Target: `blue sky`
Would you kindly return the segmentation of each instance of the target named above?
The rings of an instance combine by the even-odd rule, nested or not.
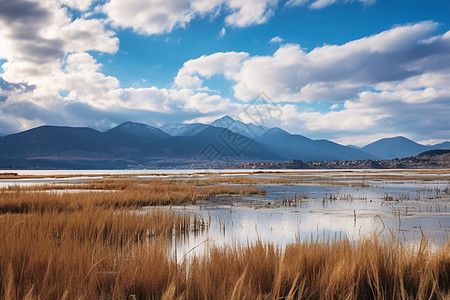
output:
[[[82,126],[105,130],[127,120],[160,126],[166,123],[210,122],[226,114],[246,122],[252,121],[245,109],[263,91],[281,113],[267,120],[267,125],[281,127],[291,132],[314,138],[325,138],[344,144],[364,145],[380,138],[401,135],[426,144],[450,140],[450,2],[445,0],[418,1],[378,0],[216,0],[138,1],[46,0],[0,0],[0,134],[9,134],[44,124]]]

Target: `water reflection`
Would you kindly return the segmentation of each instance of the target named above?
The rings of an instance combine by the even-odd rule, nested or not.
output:
[[[48,183],[76,182],[99,179],[104,179],[101,174],[130,174],[133,178],[174,177],[180,180],[199,178],[206,179],[242,176],[255,179],[270,180],[275,182],[256,183],[256,186],[266,191],[265,195],[235,196],[221,196],[213,197],[196,205],[155,208],[145,208],[144,212],[151,209],[170,209],[178,213],[200,216],[207,224],[193,233],[174,237],[170,241],[173,252],[179,260],[194,254],[199,254],[211,246],[217,246],[253,243],[259,241],[276,243],[282,247],[298,240],[325,240],[345,237],[357,242],[361,237],[377,234],[388,236],[392,233],[405,243],[412,243],[422,238],[423,231],[435,246],[444,244],[449,240],[450,226],[450,174],[441,174],[430,171],[419,173],[423,180],[414,179],[418,176],[418,171],[381,171],[369,170],[324,172],[319,170],[294,172],[287,170],[278,174],[254,173],[244,170],[222,170],[220,174],[201,174],[204,170],[191,171],[187,170],[151,170],[139,171],[135,170],[105,171],[58,171],[36,171],[33,175],[76,174],[78,177],[0,180],[0,187],[14,184],[29,185]],[[280,179],[289,179],[291,183],[276,181]],[[411,176],[399,179],[388,177]],[[30,171],[25,171],[18,174],[30,174]],[[238,184],[229,184],[233,186],[241,186]]]
[[[201,216],[210,222],[208,229],[183,240],[173,241],[173,249],[178,259],[195,254],[202,254],[207,248],[214,246],[251,244],[259,241],[276,243],[283,248],[288,244],[297,241],[321,240],[320,241],[345,238],[355,241],[373,235],[389,237],[393,234],[403,243],[408,244],[421,241],[423,232],[434,246],[444,245],[449,240],[450,226],[450,197],[448,181],[436,181],[430,182],[422,181],[410,182],[386,181],[366,182],[366,186],[350,186],[259,184],[258,186],[266,190],[266,195],[236,196],[219,196],[194,206],[177,206],[169,208],[176,212]],[[282,199],[297,199],[289,204]]]

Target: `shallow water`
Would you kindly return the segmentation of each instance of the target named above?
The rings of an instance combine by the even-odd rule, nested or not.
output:
[[[197,205],[181,206],[166,208],[178,212],[201,216],[210,223],[209,229],[182,240],[173,240],[173,249],[179,259],[196,254],[202,254],[206,247],[252,243],[259,241],[276,243],[282,247],[295,241],[328,240],[346,238],[356,242],[362,238],[374,235],[389,238],[393,235],[404,244],[419,243],[424,233],[433,247],[444,245],[449,240],[450,228],[450,182],[445,175],[442,180],[430,181],[410,181],[400,180],[364,181],[365,186],[325,185],[313,183],[309,184],[258,184],[257,186],[265,190],[266,195],[234,196],[217,196]],[[296,198],[298,199],[290,205],[283,203],[283,199]],[[290,176],[281,174],[271,178]],[[354,184],[362,180],[353,179]]]
[[[431,243],[438,246],[446,243],[449,239],[450,225],[449,199],[441,199],[447,203],[430,203],[428,208],[419,208],[426,205],[417,205],[417,203],[387,203],[380,201],[335,201],[323,203],[311,199],[303,202],[295,207],[263,207],[258,208],[248,204],[240,205],[238,199],[233,199],[233,205],[228,204],[185,206],[171,207],[173,211],[202,216],[210,225],[208,230],[198,233],[181,242],[173,240],[178,258],[182,257],[193,248],[204,242],[201,246],[195,249],[194,253],[202,253],[205,247],[251,243],[258,241],[278,243],[283,248],[286,244],[297,241],[324,240],[340,239],[346,237],[353,241],[376,234],[389,237],[392,231],[403,243],[411,243],[420,241],[423,229]]]
[[[312,170],[302,171],[284,170],[279,173],[260,171],[250,174],[255,170],[223,170],[215,174],[203,174],[206,170],[132,170],[52,171],[12,171],[20,174],[43,175],[50,177],[35,179],[0,180],[0,186],[79,182],[89,180],[103,179],[102,174],[130,175],[134,178],[157,178],[175,177],[180,180],[199,178],[209,179],[213,177],[236,176],[258,178],[263,180],[292,179],[291,183],[261,183],[256,185],[267,193],[247,196],[216,196],[195,205],[144,208],[143,212],[153,209],[171,209],[176,212],[200,216],[208,223],[208,229],[180,238],[172,238],[172,250],[180,261],[184,257],[202,253],[208,247],[252,243],[259,241],[276,243],[282,247],[289,243],[297,241],[322,240],[345,238],[355,241],[374,234],[387,237],[393,234],[403,243],[408,244],[420,241],[423,231],[434,246],[444,245],[449,240],[450,228],[450,174],[440,174],[429,171],[421,172],[409,170],[394,171],[358,170],[328,171]],[[80,175],[76,177],[54,179],[49,176],[54,175]],[[399,180],[389,176],[413,176]],[[297,199],[290,203],[283,203],[283,199]],[[370,179],[374,174],[383,178]],[[419,175],[422,179],[416,180]]]

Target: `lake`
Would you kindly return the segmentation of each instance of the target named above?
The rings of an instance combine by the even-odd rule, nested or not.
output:
[[[254,195],[218,195],[199,201],[194,205],[189,205],[166,207],[144,207],[141,212],[157,209],[170,210],[180,213],[201,216],[208,225],[206,230],[181,238],[172,238],[172,248],[178,259],[194,254],[200,254],[208,247],[252,243],[259,241],[276,243],[282,247],[295,241],[326,240],[347,238],[356,242],[362,238],[374,235],[389,237],[393,234],[404,244],[414,244],[420,241],[423,233],[434,246],[444,245],[448,240],[450,231],[450,170],[442,170],[270,170],[183,170],[118,170],[72,171],[68,170],[56,171],[13,171],[0,171],[0,173],[14,172],[23,175],[44,176],[37,178],[13,179],[0,179],[0,187],[11,185],[31,185],[47,183],[77,182],[91,180],[104,179],[103,175],[122,175],[134,178],[175,178],[179,181],[197,179],[226,178],[237,178],[245,182],[249,181],[266,193]],[[224,185],[245,186],[249,183],[219,183]],[[51,175],[69,175],[75,177],[52,178]]]

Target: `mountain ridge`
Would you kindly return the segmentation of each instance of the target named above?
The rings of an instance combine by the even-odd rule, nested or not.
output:
[[[360,149],[375,156],[384,159],[391,159],[407,157],[417,155],[425,151],[430,148],[424,145],[419,144],[405,137],[401,136],[398,136],[390,138],[383,138],[367,145]]]
[[[215,168],[248,162],[278,162],[288,160],[311,161],[333,161],[380,160],[390,155],[394,158],[398,156],[409,157],[425,151],[445,147],[450,148],[450,141],[428,146],[419,144],[404,137],[398,137],[381,139],[361,148],[349,147],[327,140],[314,140],[298,134],[292,134],[278,127],[268,128],[235,120],[227,115],[209,124],[196,123],[192,124],[167,124],[159,128],[141,123],[125,122],[103,132],[87,127],[77,127],[44,125],[0,138],[0,168],[18,167],[29,168],[162,168],[170,167],[183,168],[211,167]],[[172,128],[173,135],[168,133]]]
[[[210,144],[214,143],[214,147],[218,147],[222,159],[227,158],[231,163],[244,160],[279,160],[279,156],[269,151],[258,143],[251,143],[244,153],[234,154],[218,135],[233,136],[239,140],[249,139],[238,134],[231,134],[229,130],[211,127],[211,134],[201,132],[191,137],[173,137],[156,128],[142,124],[126,122],[107,131],[101,132],[88,128],[60,126],[41,126],[2,138],[0,142],[0,168],[7,168],[90,168],[94,169],[109,168],[150,168],[181,167],[185,165],[218,165],[210,160],[218,160],[205,151]],[[140,130],[136,135],[136,128]]]
[[[191,136],[196,134],[207,128],[210,125],[198,123],[184,124],[170,123],[172,124],[166,124],[160,127],[161,130],[172,136]]]

